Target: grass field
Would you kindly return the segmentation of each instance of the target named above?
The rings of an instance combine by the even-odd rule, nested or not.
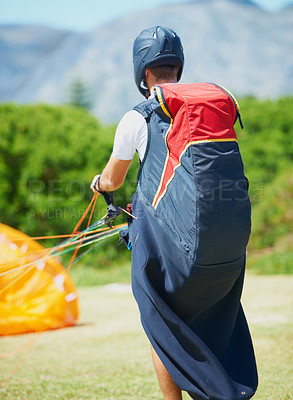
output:
[[[15,375],[0,387],[0,400],[53,400],[57,399],[72,400],[139,400],[162,399],[151,362],[149,345],[140,325],[137,308],[127,285],[121,286],[112,285],[104,287],[83,287],[79,288],[81,309],[80,322],[76,327],[41,333],[25,363]],[[243,302],[254,340],[259,371],[260,383],[255,400],[293,400],[293,319],[292,315],[293,295],[293,276],[259,276],[249,273],[247,277],[244,291]],[[0,368],[1,381],[9,377],[25,357],[28,348],[1,359]],[[0,338],[0,352],[2,356],[30,342],[36,336],[32,334]],[[190,397],[185,395],[186,400]]]

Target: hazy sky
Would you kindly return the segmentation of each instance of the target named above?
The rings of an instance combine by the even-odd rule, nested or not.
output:
[[[141,10],[141,18],[143,18],[143,10],[157,7],[164,4],[186,2],[186,0],[148,0],[144,1],[134,0],[39,0],[0,0],[0,24],[40,24],[60,28],[81,31],[87,31],[101,24],[132,12]],[[255,2],[261,5],[269,11],[274,11],[293,1],[293,0],[255,0]]]

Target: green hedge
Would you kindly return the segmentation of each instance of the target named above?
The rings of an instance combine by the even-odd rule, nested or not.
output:
[[[92,196],[89,186],[93,177],[103,169],[111,153],[115,128],[114,126],[103,127],[93,116],[81,108],[65,106],[55,107],[45,105],[27,106],[19,106],[12,104],[0,106],[0,159],[1,193],[0,206],[2,222],[17,228],[31,235],[43,235],[67,233],[71,232],[75,224],[88,204]],[[118,193],[118,198],[122,203],[129,200],[130,192],[126,190],[135,179],[135,171],[132,167],[125,186]],[[99,197],[99,201],[95,218],[99,218],[105,211],[105,202]]]
[[[245,130],[241,131],[238,124],[236,124],[240,147],[244,163],[246,175],[248,176],[250,183],[250,198],[254,204],[263,201],[263,193],[265,186],[272,183],[283,172],[292,166],[293,158],[293,97],[284,97],[275,101],[269,100],[260,101],[254,98],[248,97],[240,100],[240,109]]]

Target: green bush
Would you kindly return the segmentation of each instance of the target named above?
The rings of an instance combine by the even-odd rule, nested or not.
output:
[[[263,249],[262,248],[275,246],[280,238],[285,237],[292,231],[293,223],[293,165],[278,175],[272,183],[268,184],[264,187],[262,200],[255,204],[252,210],[252,217],[253,225],[250,248],[253,249]]]
[[[250,182],[250,196],[253,204],[262,201],[264,187],[272,182],[282,172],[292,165],[293,157],[293,97],[284,97],[275,101],[269,100],[263,101],[248,97],[240,100],[240,109],[244,125],[244,131],[240,130],[237,123],[237,134],[247,176]]]

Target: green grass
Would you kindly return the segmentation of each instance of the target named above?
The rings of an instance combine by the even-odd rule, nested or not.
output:
[[[81,311],[80,322],[76,327],[42,333],[22,368],[6,383],[0,387],[0,398],[4,400],[113,400],[162,399],[151,361],[149,344],[141,327],[136,304],[130,292],[121,293],[115,292],[115,286],[106,287],[83,287],[79,288]],[[259,276],[248,273],[244,290],[243,303],[253,336],[260,376],[260,385],[255,400],[292,400],[293,386],[292,382],[293,364],[292,342],[293,328],[292,310],[293,294],[292,288],[293,276]],[[34,335],[30,334],[0,338],[0,354],[7,353],[29,342]],[[25,356],[25,350],[1,360],[0,367],[0,379],[5,379],[13,372]],[[186,394],[184,400],[190,398]]]
[[[273,249],[266,249],[249,253],[247,260],[247,267],[255,273],[265,275],[289,274],[293,274],[293,251],[283,251],[281,252],[276,249],[272,248]]]
[[[253,250],[249,247],[247,261],[247,268],[255,273],[265,275],[274,274],[274,275],[281,274],[293,274],[293,233],[289,233],[279,237],[274,246],[258,250]]]
[[[94,264],[88,265],[80,263],[73,266],[70,272],[70,274],[73,280],[78,287],[85,286],[99,286],[108,284],[116,282],[125,283],[129,283],[130,279],[131,264],[128,262],[122,261],[121,264],[117,264],[106,266],[101,267]]]

